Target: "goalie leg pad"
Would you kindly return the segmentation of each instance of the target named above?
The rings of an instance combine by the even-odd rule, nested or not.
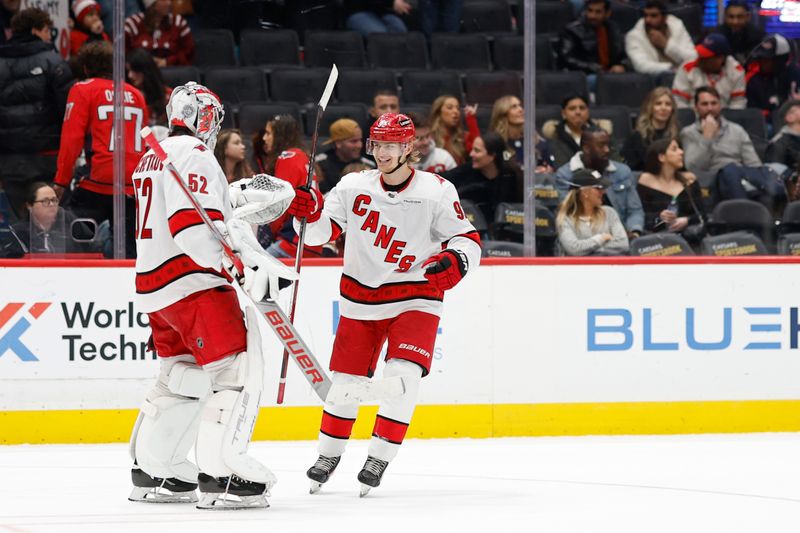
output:
[[[251,307],[246,309],[247,327],[247,351],[206,365],[204,369],[211,378],[213,391],[203,410],[196,446],[197,462],[202,472],[218,479],[235,475],[245,480],[266,484],[268,488],[278,482],[273,473],[265,466],[247,454],[249,444],[258,413],[261,393],[263,388],[263,359],[256,313]]]
[[[368,455],[383,461],[391,461],[397,455],[412,417],[417,401],[423,369],[417,364],[409,361],[398,359],[390,359],[386,365],[383,374],[385,378],[397,376],[402,376],[405,386],[405,392],[398,396],[382,400],[379,409],[369,447]]]
[[[210,380],[195,363],[192,356],[186,355],[160,359],[161,369],[156,385],[148,394],[141,408],[131,439],[131,455],[140,468],[150,476],[160,478],[176,478],[182,481],[196,483],[198,471],[196,466],[188,460],[187,456],[196,436],[203,401],[210,391]]]

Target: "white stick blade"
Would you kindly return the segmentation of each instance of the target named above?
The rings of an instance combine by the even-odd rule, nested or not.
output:
[[[333,91],[335,85],[338,78],[338,70],[335,64],[333,64],[330,74],[321,98],[319,102],[319,105],[324,112],[326,108]]]

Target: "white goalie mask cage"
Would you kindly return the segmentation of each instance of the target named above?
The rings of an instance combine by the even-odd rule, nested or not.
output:
[[[219,131],[224,117],[224,109],[217,95],[204,86],[193,82],[189,82],[184,85],[176,87],[172,92],[166,107],[170,130],[177,126],[186,127],[210,149],[214,149]]]

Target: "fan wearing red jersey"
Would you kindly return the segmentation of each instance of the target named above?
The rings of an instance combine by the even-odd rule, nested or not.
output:
[[[404,394],[381,401],[365,465],[358,475],[362,496],[379,485],[387,465],[397,454],[413,414],[421,380],[430,371],[444,294],[479,265],[481,251],[478,233],[466,217],[454,186],[436,174],[413,169],[409,164],[418,160],[419,154],[413,151],[415,129],[411,120],[403,114],[386,113],[372,125],[366,151],[376,160],[377,169],[348,174],[323,198],[317,190],[299,186],[288,212],[295,216],[295,230],[299,228],[298,217],[307,219],[306,244],[321,245],[347,231],[343,271],[340,286],[340,318],[330,363],[334,383],[353,383],[373,376],[384,342],[388,341],[383,378],[399,377],[404,382]],[[325,405],[319,436],[319,458],[306,474],[312,480],[311,492],[316,492],[330,477],[343,454],[358,412],[358,405]]]
[[[72,183],[77,159],[84,147],[86,135],[91,136],[91,147],[87,154],[87,162],[90,168],[89,175],[79,181],[69,198],[68,206],[76,216],[93,219],[99,224],[105,220],[111,221],[113,230],[113,186],[114,182],[113,159],[114,144],[113,125],[113,83],[111,79],[113,67],[113,46],[105,41],[87,42],[81,49],[77,62],[83,66],[87,79],[75,84],[68,94],[54,184],[57,195],[61,198]],[[135,223],[135,205],[131,183],[131,175],[144,151],[144,143],[139,134],[140,129],[149,123],[149,114],[145,99],[141,92],[130,84],[124,83],[125,153],[125,195],[126,224],[125,231],[126,257],[135,257],[134,227]]]
[[[131,437],[131,454],[134,461],[132,501],[197,502],[195,488],[202,492],[199,507],[212,509],[267,507],[265,494],[276,481],[273,472],[246,453],[258,412],[264,369],[255,311],[249,306],[244,321],[237,295],[223,269],[226,260],[222,248],[174,178],[153,151],[147,151],[132,175],[138,203],[137,221],[136,302],[138,310],[147,313],[161,370],[155,386],[147,395]],[[248,220],[264,224],[283,214],[294,193],[284,181],[264,175],[257,176],[274,184],[262,191],[251,191],[249,177],[228,185],[227,177],[212,153],[225,111],[216,95],[205,87],[191,82],[175,88],[167,106],[171,135],[160,144],[188,188],[245,265],[242,287],[256,302],[277,292],[278,278],[297,279],[296,273],[266,253],[256,240]],[[278,205],[262,218],[250,208],[260,206]],[[197,466],[186,457],[194,445]]]

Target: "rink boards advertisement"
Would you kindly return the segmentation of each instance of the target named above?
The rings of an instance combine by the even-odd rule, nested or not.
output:
[[[800,317],[796,278],[797,262],[785,260],[705,262],[579,262],[494,260],[485,264],[447,295],[430,375],[424,379],[410,435],[481,437],[511,435],[800,430]],[[0,301],[0,442],[70,442],[70,427],[97,426],[90,441],[125,440],[139,404],[159,369],[154,353],[146,349],[149,332],[147,316],[137,312],[133,297],[134,273],[129,263],[116,263],[110,268],[74,263],[68,267],[26,267],[2,262]],[[256,428],[256,438],[315,438],[321,403],[291,362],[284,407],[275,405],[282,346],[263,322],[262,340],[266,362],[265,387],[261,402],[272,425]],[[303,269],[296,321],[298,330],[323,365],[327,365],[339,316],[338,287],[341,265],[316,263]],[[26,427],[61,427],[56,437],[39,428],[32,438]],[[355,434],[370,434],[368,423]]]

